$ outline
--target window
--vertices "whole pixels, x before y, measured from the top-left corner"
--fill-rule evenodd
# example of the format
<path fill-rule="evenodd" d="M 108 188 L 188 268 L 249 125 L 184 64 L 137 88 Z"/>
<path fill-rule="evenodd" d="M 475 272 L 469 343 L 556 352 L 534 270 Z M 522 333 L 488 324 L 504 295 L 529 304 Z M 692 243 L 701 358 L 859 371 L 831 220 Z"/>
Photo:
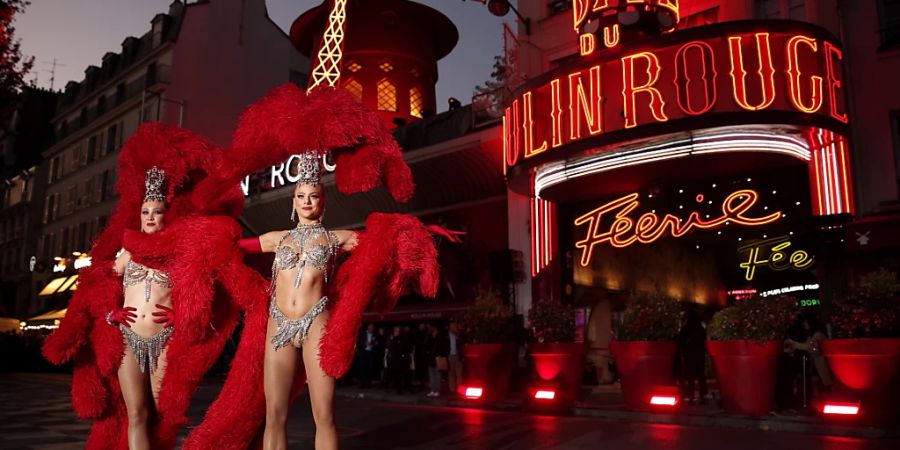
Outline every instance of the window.
<path fill-rule="evenodd" d="M 423 118 L 424 100 L 421 90 L 417 87 L 413 87 L 410 91 L 409 95 L 410 107 L 410 115 L 419 118 Z"/>
<path fill-rule="evenodd" d="M 124 81 L 116 86 L 116 105 L 121 105 L 126 99 L 126 87 Z"/>
<path fill-rule="evenodd" d="M 354 73 L 362 69 L 362 66 L 358 63 L 354 61 L 352 62 L 351 62 L 347 65 L 347 69 L 350 73 Z"/>
<path fill-rule="evenodd" d="M 85 127 L 88 122 L 88 108 L 84 106 L 81 110 L 80 114 L 79 123 L 81 127 Z"/>
<path fill-rule="evenodd" d="M 878 7 L 881 37 L 881 47 L 890 47 L 900 44 L 900 0 L 878 0 Z"/>
<path fill-rule="evenodd" d="M 98 142 L 101 135 L 92 135 L 88 140 L 86 159 L 86 163 L 91 163 L 96 159 L 98 151 Z"/>
<path fill-rule="evenodd" d="M 156 62 L 152 62 L 147 66 L 145 78 L 145 87 L 148 88 L 152 86 L 156 83 L 157 79 L 157 66 Z"/>
<path fill-rule="evenodd" d="M 806 0 L 788 0 L 788 19 L 802 21 L 806 20 Z"/>
<path fill-rule="evenodd" d="M 351 79 L 344 85 L 344 89 L 354 96 L 358 101 L 362 102 L 363 96 L 363 86 L 358 81 Z"/>
<path fill-rule="evenodd" d="M 778 19 L 782 18 L 781 4 L 782 0 L 756 0 L 756 17 L 759 19 Z"/>
<path fill-rule="evenodd" d="M 395 68 L 388 62 L 386 61 L 379 65 L 379 67 L 382 71 L 387 73 L 391 71 Z"/>
<path fill-rule="evenodd" d="M 98 98 L 97 103 L 97 112 L 98 116 L 104 114 L 106 111 L 106 97 L 102 95 Z"/>
<path fill-rule="evenodd" d="M 389 80 L 385 79 L 377 83 L 377 109 L 381 111 L 388 111 L 395 112 L 397 109 L 397 93 L 396 88 Z"/>
<path fill-rule="evenodd" d="M 107 129 L 106 146 L 106 150 L 104 154 L 114 151 L 118 148 L 116 144 L 117 144 L 119 135 L 118 132 L 118 128 L 117 124 L 113 124 Z"/>

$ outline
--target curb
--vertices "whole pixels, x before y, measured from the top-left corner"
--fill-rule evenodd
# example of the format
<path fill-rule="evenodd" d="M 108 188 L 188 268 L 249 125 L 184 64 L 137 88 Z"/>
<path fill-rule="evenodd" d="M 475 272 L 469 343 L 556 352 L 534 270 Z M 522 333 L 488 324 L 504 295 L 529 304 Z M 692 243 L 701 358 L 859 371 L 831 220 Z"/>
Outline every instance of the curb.
<path fill-rule="evenodd" d="M 799 418 L 781 417 L 755 417 L 699 414 L 683 413 L 663 413 L 594 407 L 589 404 L 578 402 L 566 415 L 648 423 L 677 425 L 699 427 L 715 427 L 806 434 L 878 439 L 900 438 L 900 430 L 882 428 L 836 424 Z M 528 409 L 523 401 L 510 399 L 499 402 L 484 402 L 475 404 L 461 399 L 442 397 L 435 398 L 386 393 L 377 390 L 367 391 L 349 391 L 337 389 L 334 396 L 342 398 L 420 406 L 465 408 L 473 408 L 509 412 L 536 413 L 559 413 L 559 410 L 538 412 Z"/>

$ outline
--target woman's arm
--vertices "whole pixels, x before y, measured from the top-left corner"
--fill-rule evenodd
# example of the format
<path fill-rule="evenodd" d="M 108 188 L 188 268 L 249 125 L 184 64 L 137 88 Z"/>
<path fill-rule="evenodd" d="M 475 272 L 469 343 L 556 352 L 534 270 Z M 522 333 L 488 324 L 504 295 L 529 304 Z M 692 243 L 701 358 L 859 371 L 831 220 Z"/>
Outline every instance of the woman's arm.
<path fill-rule="evenodd" d="M 287 233 L 287 231 L 272 231 L 259 236 L 259 243 L 261 250 L 261 252 L 265 253 L 274 252 L 277 245 Z"/>
<path fill-rule="evenodd" d="M 117 257 L 113 265 L 113 269 L 116 274 L 120 276 L 124 273 L 126 265 L 131 258 L 130 253 L 126 250 L 123 249 Z"/>
<path fill-rule="evenodd" d="M 341 250 L 348 252 L 353 250 L 358 244 L 358 232 L 351 230 L 336 230 L 334 232 L 338 239 Z"/>

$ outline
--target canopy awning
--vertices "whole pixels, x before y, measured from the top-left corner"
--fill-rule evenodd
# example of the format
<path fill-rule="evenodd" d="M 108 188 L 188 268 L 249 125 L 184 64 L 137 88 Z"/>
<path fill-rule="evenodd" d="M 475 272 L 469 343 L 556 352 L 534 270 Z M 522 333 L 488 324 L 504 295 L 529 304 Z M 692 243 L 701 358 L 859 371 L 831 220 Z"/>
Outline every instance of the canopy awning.
<path fill-rule="evenodd" d="M 77 275 L 59 277 L 52 280 L 39 292 L 38 296 L 49 296 L 64 293 L 68 291 L 73 291 L 77 289 L 77 283 L 78 275 Z"/>
<path fill-rule="evenodd" d="M 27 322 L 37 321 L 54 320 L 60 320 L 64 318 L 68 309 L 66 308 L 58 310 L 53 310 L 37 316 L 28 319 Z"/>

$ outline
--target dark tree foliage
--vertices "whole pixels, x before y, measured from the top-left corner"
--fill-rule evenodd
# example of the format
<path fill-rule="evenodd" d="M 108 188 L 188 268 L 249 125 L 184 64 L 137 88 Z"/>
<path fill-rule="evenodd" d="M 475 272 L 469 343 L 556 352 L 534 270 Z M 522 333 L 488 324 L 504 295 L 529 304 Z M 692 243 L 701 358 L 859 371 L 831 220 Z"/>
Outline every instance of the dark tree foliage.
<path fill-rule="evenodd" d="M 15 36 L 15 29 L 13 25 L 16 14 L 22 13 L 30 2 L 26 0 L 0 0 L 0 129 L 4 129 L 15 109 L 20 92 L 25 83 L 24 79 L 33 66 L 34 57 L 24 57 L 21 53 L 20 42 Z"/>

